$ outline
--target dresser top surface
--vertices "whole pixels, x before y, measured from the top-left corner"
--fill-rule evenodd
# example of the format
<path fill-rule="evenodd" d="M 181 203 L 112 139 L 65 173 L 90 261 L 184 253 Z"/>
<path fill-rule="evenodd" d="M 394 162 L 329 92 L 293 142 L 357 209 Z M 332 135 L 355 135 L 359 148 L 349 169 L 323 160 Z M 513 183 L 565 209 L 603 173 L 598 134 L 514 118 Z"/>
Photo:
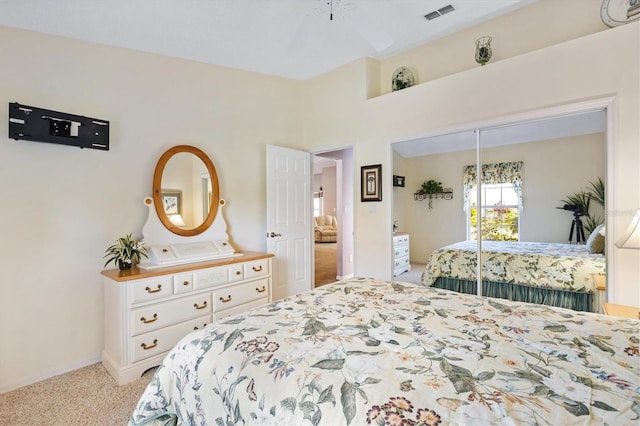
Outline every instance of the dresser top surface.
<path fill-rule="evenodd" d="M 143 269 L 133 266 L 130 270 L 108 269 L 101 271 L 101 274 L 114 281 L 123 282 L 145 278 L 176 273 L 186 272 L 201 269 L 238 263 L 269 258 L 275 256 L 269 253 L 253 252 L 242 252 L 241 255 L 237 255 L 230 257 L 212 260 L 162 267 L 151 269 Z"/>

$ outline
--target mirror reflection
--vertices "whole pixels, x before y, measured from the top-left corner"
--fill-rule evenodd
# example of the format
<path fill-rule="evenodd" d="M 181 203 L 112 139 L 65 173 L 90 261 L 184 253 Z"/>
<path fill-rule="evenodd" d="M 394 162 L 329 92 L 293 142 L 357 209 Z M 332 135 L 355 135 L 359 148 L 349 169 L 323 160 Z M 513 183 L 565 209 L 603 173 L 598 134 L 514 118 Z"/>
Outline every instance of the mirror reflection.
<path fill-rule="evenodd" d="M 184 145 L 172 148 L 163 154 L 158 163 L 154 177 L 154 203 L 158 216 L 167 229 L 179 235 L 186 236 L 198 235 L 207 229 L 213 221 L 216 213 L 219 199 L 219 192 L 217 176 L 212 162 L 202 151 L 194 147 Z"/>
<path fill-rule="evenodd" d="M 209 212 L 210 205 L 208 198 L 211 191 L 209 174 L 203 160 L 190 153 L 179 153 L 172 156 L 166 165 L 162 177 L 162 203 L 165 213 L 173 224 L 183 229 L 194 229 L 203 223 Z"/>
<path fill-rule="evenodd" d="M 509 124 L 497 127 L 480 129 L 479 136 L 473 130 L 394 144 L 394 174 L 406 176 L 406 189 L 394 189 L 394 220 L 398 222 L 398 230 L 410 234 L 412 268 L 426 273 L 417 279 L 427 284 L 473 294 L 479 291 L 476 266 L 478 239 L 482 240 L 482 294 L 501 298 L 508 290 L 538 300 L 549 300 L 577 310 L 598 310 L 601 287 L 596 285 L 597 278 L 604 282 L 606 275 L 606 258 L 603 248 L 597 251 L 591 241 L 604 240 L 605 208 L 604 204 L 606 139 L 605 129 L 606 111 L 598 110 Z M 453 198 L 448 200 L 435 194 L 419 197 L 414 194 L 428 178 L 453 189 Z M 503 254 L 519 262 L 515 278 L 508 274 L 506 260 L 495 261 Z M 488 293 L 493 282 L 497 293 Z"/>

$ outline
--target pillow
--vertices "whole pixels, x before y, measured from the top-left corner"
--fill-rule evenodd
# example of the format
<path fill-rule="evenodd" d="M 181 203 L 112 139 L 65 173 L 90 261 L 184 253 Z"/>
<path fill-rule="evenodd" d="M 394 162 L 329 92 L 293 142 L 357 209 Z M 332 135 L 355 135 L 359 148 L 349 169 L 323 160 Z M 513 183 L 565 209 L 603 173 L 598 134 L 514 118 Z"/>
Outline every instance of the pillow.
<path fill-rule="evenodd" d="M 605 241 L 605 237 L 601 233 L 602 229 L 604 229 L 604 225 L 598 225 L 593 231 L 587 240 L 586 244 L 587 248 L 590 253 L 595 253 L 599 254 L 604 252 Z"/>

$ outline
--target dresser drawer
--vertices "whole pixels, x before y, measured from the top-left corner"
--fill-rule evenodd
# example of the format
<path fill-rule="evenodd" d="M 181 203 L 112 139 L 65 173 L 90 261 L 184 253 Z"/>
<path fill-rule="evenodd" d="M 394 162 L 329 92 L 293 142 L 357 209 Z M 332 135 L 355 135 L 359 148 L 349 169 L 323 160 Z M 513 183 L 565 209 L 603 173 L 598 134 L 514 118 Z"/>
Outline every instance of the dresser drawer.
<path fill-rule="evenodd" d="M 231 264 L 233 265 L 229 265 L 228 270 L 229 276 L 228 278 L 229 282 L 233 282 L 238 281 L 244 279 L 244 269 L 243 264 Z"/>
<path fill-rule="evenodd" d="M 219 267 L 209 268 L 194 272 L 194 289 L 210 288 L 227 283 L 229 279 L 229 270 L 228 266 L 221 266 Z"/>
<path fill-rule="evenodd" d="M 394 264 L 394 269 L 402 268 L 409 265 L 409 257 L 401 257 L 403 258 L 399 258 L 395 259 Z"/>
<path fill-rule="evenodd" d="M 394 249 L 394 258 L 402 257 L 403 256 L 407 256 L 409 253 L 409 247 L 407 246 L 403 246 L 405 247 L 398 247 Z"/>
<path fill-rule="evenodd" d="M 178 299 L 146 306 L 131 310 L 129 316 L 130 331 L 132 336 L 148 332 L 152 330 L 158 329 L 183 321 L 209 314 L 212 312 L 212 306 L 210 292 L 185 297 Z"/>
<path fill-rule="evenodd" d="M 229 316 L 244 312 L 259 307 L 268 303 L 268 298 L 266 297 L 254 301 L 226 309 L 218 312 L 218 311 L 214 312 L 213 316 L 213 320 L 216 321 L 229 317 Z"/>
<path fill-rule="evenodd" d="M 177 274 L 173 276 L 174 284 L 174 294 L 180 294 L 188 292 L 194 290 L 193 279 L 193 273 L 189 272 L 187 273 Z"/>
<path fill-rule="evenodd" d="M 247 262 L 244 265 L 244 275 L 246 279 L 256 277 L 265 276 L 269 274 L 269 259 L 260 259 L 255 261 Z"/>
<path fill-rule="evenodd" d="M 397 235 L 393 237 L 393 242 L 394 246 L 404 245 L 408 243 L 409 239 L 409 236 L 407 235 Z"/>
<path fill-rule="evenodd" d="M 131 355 L 131 362 L 136 362 L 167 351 L 173 348 L 178 341 L 189 333 L 202 326 L 211 323 L 211 315 L 208 315 L 168 327 L 149 332 L 132 338 Z"/>
<path fill-rule="evenodd" d="M 172 276 L 168 275 L 169 276 L 163 276 L 132 282 L 129 286 L 131 293 L 131 299 L 132 303 L 136 303 L 146 301 L 163 298 L 173 294 Z"/>
<path fill-rule="evenodd" d="M 232 286 L 217 290 L 212 293 L 214 308 L 216 312 L 246 303 L 257 299 L 268 298 L 268 279 L 263 279 Z"/>

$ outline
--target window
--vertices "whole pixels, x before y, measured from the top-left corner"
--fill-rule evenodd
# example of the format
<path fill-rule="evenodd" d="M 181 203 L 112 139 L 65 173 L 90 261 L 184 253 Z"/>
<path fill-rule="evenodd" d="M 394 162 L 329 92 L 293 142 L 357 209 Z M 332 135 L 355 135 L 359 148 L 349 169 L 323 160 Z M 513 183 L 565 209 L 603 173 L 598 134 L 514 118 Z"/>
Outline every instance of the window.
<path fill-rule="evenodd" d="M 480 212 L 483 240 L 506 241 L 519 241 L 519 206 L 517 193 L 512 183 L 503 183 L 501 184 L 491 184 L 483 185 L 482 188 Z M 477 199 L 477 187 L 473 187 L 469 192 L 470 201 L 470 205 L 467 223 L 467 239 L 473 240 L 477 240 L 477 220 L 478 216 Z"/>
<path fill-rule="evenodd" d="M 482 205 L 478 208 L 477 202 L 478 188 L 476 180 L 476 166 L 466 166 L 464 172 L 464 193 L 465 209 L 467 213 L 467 240 L 477 240 L 477 219 L 481 217 L 482 236 L 483 240 L 510 241 L 519 241 L 519 219 L 522 206 L 522 162 L 504 163 L 488 164 L 482 165 L 481 182 L 481 199 Z"/>

